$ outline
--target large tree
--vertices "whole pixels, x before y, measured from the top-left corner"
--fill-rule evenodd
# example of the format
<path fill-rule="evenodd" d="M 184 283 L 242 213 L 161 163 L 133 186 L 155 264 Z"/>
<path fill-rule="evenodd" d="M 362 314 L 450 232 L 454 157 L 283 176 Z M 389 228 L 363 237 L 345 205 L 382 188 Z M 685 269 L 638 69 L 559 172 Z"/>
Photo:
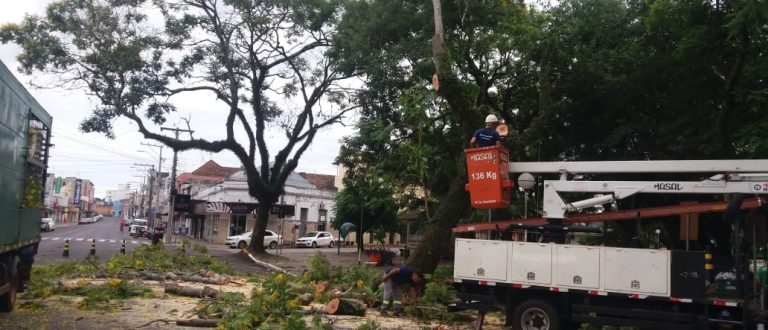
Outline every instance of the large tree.
<path fill-rule="evenodd" d="M 472 213 L 464 186 L 466 182 L 462 149 L 467 146 L 473 130 L 481 126 L 483 117 L 492 112 L 500 113 L 503 107 L 514 108 L 529 100 L 517 96 L 531 92 L 522 83 L 519 88 L 515 81 L 531 81 L 531 70 L 519 65 L 519 45 L 528 43 L 530 19 L 523 4 L 504 1 L 483 5 L 470 2 L 444 2 L 438 13 L 432 1 L 413 0 L 400 2 L 384 1 L 359 2 L 347 7 L 338 32 L 345 37 L 336 46 L 336 52 L 342 55 L 345 64 L 363 75 L 367 83 L 362 99 L 364 125 L 360 126 L 359 134 L 347 141 L 348 149 L 352 151 L 352 159 L 369 166 L 385 168 L 387 182 L 397 182 L 403 191 L 416 187 L 424 194 L 419 204 L 423 207 L 423 238 L 419 247 L 407 261 L 419 271 L 430 272 L 449 248 L 451 229 L 458 221 Z M 489 88 L 500 84 L 514 86 L 503 89 L 510 100 L 501 103 L 498 96 L 488 92 Z M 373 42 L 383 50 L 371 53 L 360 45 Z M 433 82 L 433 74 L 437 74 L 438 86 L 437 93 L 425 91 Z M 435 17 L 441 17 L 443 25 L 436 28 Z M 512 137 L 509 142 L 515 144 L 518 137 Z"/>
<path fill-rule="evenodd" d="M 768 7 L 761 1 L 670 1 L 568 0 L 546 8 L 527 8 L 519 1 L 459 1 L 417 0 L 394 2 L 384 0 L 360 2 L 348 7 L 339 29 L 344 38 L 336 47 L 348 68 L 359 70 L 368 82 L 363 99 L 363 120 L 369 122 L 348 145 L 364 164 L 388 164 L 388 174 L 401 178 L 418 177 L 419 166 L 402 152 L 422 138 L 432 150 L 425 150 L 431 170 L 439 163 L 456 170 L 445 176 L 427 172 L 444 186 L 429 185 L 438 203 L 429 215 L 424 243 L 409 261 L 422 271 L 430 271 L 450 242 L 450 228 L 469 212 L 461 149 L 472 129 L 481 125 L 482 116 L 493 111 L 508 121 L 511 133 L 504 143 L 511 149 L 511 161 L 613 160 L 636 159 L 686 159 L 756 157 L 766 150 L 766 81 L 760 77 L 766 68 L 763 54 L 766 47 L 765 19 Z M 409 121 L 409 95 L 430 85 L 433 73 L 438 73 L 440 106 L 430 120 L 438 125 L 412 125 Z M 679 197 L 637 197 L 622 203 L 625 208 L 673 204 Z M 727 232 L 727 226 L 713 226 L 709 232 Z M 381 45 L 373 52 L 363 44 Z M 425 105 L 420 107 L 430 113 L 432 108 Z M 420 180 L 404 184 L 421 185 Z M 450 139 L 429 138 L 449 135 Z M 490 86 L 499 92 L 489 93 Z"/>
<path fill-rule="evenodd" d="M 136 125 L 145 138 L 158 141 L 177 151 L 194 149 L 212 152 L 229 151 L 241 161 L 248 180 L 249 193 L 259 204 L 251 250 L 263 252 L 263 233 L 267 225 L 270 207 L 282 193 L 286 179 L 295 168 L 320 129 L 336 122 L 353 107 L 348 104 L 345 91 L 338 83 L 349 75 L 336 69 L 336 61 L 325 53 L 334 41 L 334 26 L 340 8 L 338 1 L 251 0 L 187 0 L 165 1 L 129 0 L 60 0 L 48 6 L 45 16 L 28 16 L 22 23 L 4 25 L 0 31 L 2 42 L 15 42 L 24 48 L 18 57 L 23 73 L 30 74 L 39 71 L 53 74 L 56 86 L 84 90 L 98 102 L 91 116 L 82 122 L 80 130 L 113 136 L 113 123 L 119 118 L 126 118 Z M 221 116 L 226 119 L 219 138 L 207 139 L 196 137 L 182 138 L 163 135 L 157 129 L 176 108 L 173 100 L 190 94 L 201 94 L 214 97 L 221 105 Z M 277 150 L 269 151 L 267 130 L 271 125 L 283 131 L 285 143 Z"/>
<path fill-rule="evenodd" d="M 394 191 L 391 184 L 381 179 L 383 175 L 375 173 L 378 169 L 370 168 L 353 167 L 348 169 L 344 179 L 344 188 L 335 196 L 335 217 L 331 226 L 339 229 L 345 223 L 351 223 L 355 225 L 357 248 L 364 251 L 364 232 L 372 235 L 377 232 L 392 232 L 398 230 L 397 213 L 398 209 L 393 196 Z"/>

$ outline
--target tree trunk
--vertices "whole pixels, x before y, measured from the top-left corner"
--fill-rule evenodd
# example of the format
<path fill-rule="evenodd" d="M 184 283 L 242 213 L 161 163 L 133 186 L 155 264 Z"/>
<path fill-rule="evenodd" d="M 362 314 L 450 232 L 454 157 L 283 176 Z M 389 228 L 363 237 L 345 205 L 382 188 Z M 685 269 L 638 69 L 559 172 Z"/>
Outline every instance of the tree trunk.
<path fill-rule="evenodd" d="M 448 192 L 442 197 L 424 232 L 421 242 L 407 262 L 416 270 L 423 273 L 431 273 L 437 266 L 443 254 L 452 243 L 452 228 L 457 222 L 459 218 L 466 215 L 469 208 L 469 198 L 464 186 L 467 181 L 465 166 L 459 166 L 457 175 L 450 185 Z M 455 114 L 456 120 L 465 143 L 468 143 L 473 131 L 473 118 L 476 113 L 473 100 L 464 83 L 452 72 L 444 42 L 441 5 L 440 0 L 433 0 L 433 4 L 435 27 L 435 33 L 432 39 L 432 48 L 435 66 L 439 79 L 439 93 L 447 102 L 451 111 Z M 464 160 L 459 160 L 462 164 Z"/>
<path fill-rule="evenodd" d="M 366 305 L 362 302 L 354 299 L 342 298 L 333 298 L 327 303 L 326 308 L 326 312 L 331 315 L 344 315 L 365 316 L 366 309 Z"/>
<path fill-rule="evenodd" d="M 458 175 L 451 183 L 449 190 L 446 195 L 441 198 L 438 208 L 436 209 L 431 222 L 427 225 L 417 249 L 413 252 L 408 260 L 408 264 L 417 271 L 423 273 L 432 273 L 437 266 L 445 251 L 450 251 L 450 246 L 452 243 L 452 234 L 451 230 L 456 224 L 461 216 L 467 214 L 469 209 L 468 195 L 463 185 L 467 182 L 465 169 L 461 165 Z"/>
<path fill-rule="evenodd" d="M 264 236 L 268 223 L 270 212 L 273 203 L 271 198 L 258 199 L 259 206 L 257 210 L 256 217 L 250 244 L 248 248 L 251 253 L 255 255 L 263 254 L 267 254 L 264 244 Z M 280 236 L 282 233 L 278 233 Z"/>
<path fill-rule="evenodd" d="M 199 288 L 180 286 L 174 283 L 170 283 L 165 286 L 164 291 L 167 293 L 183 296 L 189 297 L 202 298 L 206 297 L 211 298 L 215 298 L 219 293 L 217 290 L 207 286 Z"/>
<path fill-rule="evenodd" d="M 363 236 L 364 238 L 364 232 L 358 230 L 358 235 L 356 235 L 357 247 L 358 251 L 364 252 L 364 241 Z"/>

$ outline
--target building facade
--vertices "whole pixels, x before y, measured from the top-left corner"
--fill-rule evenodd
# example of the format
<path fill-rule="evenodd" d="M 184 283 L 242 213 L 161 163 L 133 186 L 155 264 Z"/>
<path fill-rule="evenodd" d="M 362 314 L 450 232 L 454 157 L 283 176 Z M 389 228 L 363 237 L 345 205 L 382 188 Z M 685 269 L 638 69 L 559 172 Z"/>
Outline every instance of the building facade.
<path fill-rule="evenodd" d="M 223 244 L 227 236 L 237 235 L 253 230 L 255 223 L 255 212 L 259 206 L 257 201 L 249 196 L 246 177 L 244 170 L 239 170 L 214 185 L 207 181 L 206 186 L 196 186 L 197 193 L 192 195 L 190 210 L 183 215 L 178 227 L 173 230 L 192 237 Z M 330 231 L 330 225 L 334 211 L 334 199 L 337 191 L 333 186 L 334 176 L 314 175 L 292 173 L 286 181 L 285 190 L 278 203 L 271 210 L 267 228 L 282 235 L 284 243 L 289 244 L 306 233 L 321 230 Z M 278 216 L 284 214 L 283 219 Z"/>

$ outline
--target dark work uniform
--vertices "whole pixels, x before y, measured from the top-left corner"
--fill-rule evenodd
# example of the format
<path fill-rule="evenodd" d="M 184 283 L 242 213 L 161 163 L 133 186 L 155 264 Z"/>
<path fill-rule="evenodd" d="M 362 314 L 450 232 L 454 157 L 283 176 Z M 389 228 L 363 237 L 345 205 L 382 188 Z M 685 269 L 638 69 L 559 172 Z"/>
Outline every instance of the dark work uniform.
<path fill-rule="evenodd" d="M 396 306 L 396 307 L 401 304 L 401 297 L 402 293 L 401 286 L 407 284 L 411 286 L 415 284 L 411 278 L 414 272 L 413 270 L 406 266 L 399 267 L 400 271 L 387 279 L 384 286 L 384 304 L 387 305 L 391 299 Z M 384 274 L 388 273 L 392 269 L 387 269 Z"/>
<path fill-rule="evenodd" d="M 483 128 L 476 130 L 473 136 L 475 137 L 478 147 L 482 147 L 495 146 L 497 142 L 501 139 L 501 137 L 496 130 L 489 128 Z"/>

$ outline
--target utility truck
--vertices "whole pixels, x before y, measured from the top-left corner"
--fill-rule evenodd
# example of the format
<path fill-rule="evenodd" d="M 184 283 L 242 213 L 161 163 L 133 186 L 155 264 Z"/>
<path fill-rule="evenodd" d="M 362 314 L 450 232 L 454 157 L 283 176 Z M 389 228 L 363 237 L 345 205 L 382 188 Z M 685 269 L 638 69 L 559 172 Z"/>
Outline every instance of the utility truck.
<path fill-rule="evenodd" d="M 558 179 L 541 181 L 543 193 L 541 218 L 465 224 L 455 227 L 454 282 L 461 302 L 454 308 L 479 310 L 478 328 L 482 326 L 484 313 L 503 308 L 507 324 L 514 329 L 577 329 L 581 323 L 600 325 L 635 326 L 641 329 L 762 329 L 766 314 L 761 274 L 765 272 L 757 247 L 765 244 L 765 196 L 768 192 L 768 160 L 605 161 L 601 162 L 508 162 L 507 151 L 501 146 L 465 150 L 469 182 L 466 186 L 473 207 L 489 209 L 510 206 L 510 189 L 515 186 L 510 178 L 520 173 L 519 184 L 528 188 L 534 184 L 533 174 L 548 175 Z M 732 259 L 721 270 L 714 267 L 711 253 L 705 251 L 615 247 L 577 244 L 581 235 L 602 235 L 602 227 L 587 225 L 594 222 L 700 213 L 723 212 L 733 231 L 731 243 Z M 728 201 L 682 206 L 677 205 L 634 210 L 610 211 L 610 205 L 636 194 L 714 194 L 728 196 Z M 667 180 L 631 181 L 608 181 L 583 179 L 607 176 L 615 177 L 663 177 Z M 491 231 L 507 240 L 460 238 Z M 705 178 L 697 181 L 668 180 L 676 176 L 691 177 Z M 743 219 L 742 209 L 753 209 L 749 223 Z M 744 249 L 745 236 L 751 239 L 750 249 Z"/>
<path fill-rule="evenodd" d="M 29 279 L 32 266 L 39 242 L 44 203 L 44 191 L 50 142 L 52 118 L 14 77 L 5 65 L 0 61 L 0 229 L 0 287 L 0 311 L 9 312 L 14 308 L 17 292 L 22 291 Z"/>

